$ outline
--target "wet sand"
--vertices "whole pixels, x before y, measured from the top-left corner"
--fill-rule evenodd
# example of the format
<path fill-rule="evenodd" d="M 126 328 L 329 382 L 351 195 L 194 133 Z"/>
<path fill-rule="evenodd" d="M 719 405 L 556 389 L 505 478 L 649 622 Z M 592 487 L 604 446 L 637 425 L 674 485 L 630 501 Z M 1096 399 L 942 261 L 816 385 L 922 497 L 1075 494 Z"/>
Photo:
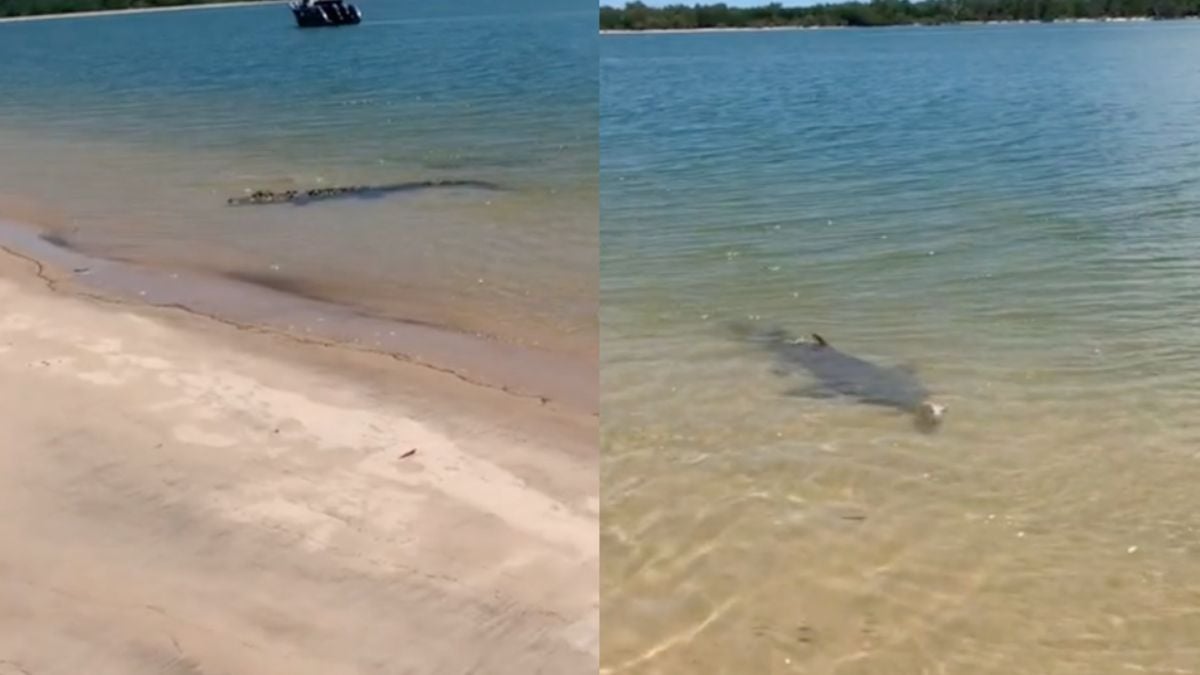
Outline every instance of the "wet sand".
<path fill-rule="evenodd" d="M 223 324 L 184 311 L 88 298 L 48 290 L 50 271 L 5 252 L 0 259 L 0 463 L 0 559 L 0 673 L 274 673 L 593 672 L 598 666 L 597 422 L 593 416 L 469 383 L 449 374 L 390 358 Z"/>
<path fill-rule="evenodd" d="M 64 236 L 0 218 L 0 248 L 46 263 L 46 280 L 51 286 L 91 298 L 184 309 L 188 312 L 242 328 L 287 335 L 304 343 L 370 352 L 451 374 L 464 381 L 537 401 L 542 405 L 594 416 L 598 413 L 598 384 L 595 372 L 596 353 L 569 354 L 506 342 L 480 333 L 470 333 L 418 319 L 400 319 L 379 315 L 326 294 L 322 286 L 276 272 L 215 274 L 206 270 L 150 266 L 124 259 L 97 257 L 82 252 Z"/>

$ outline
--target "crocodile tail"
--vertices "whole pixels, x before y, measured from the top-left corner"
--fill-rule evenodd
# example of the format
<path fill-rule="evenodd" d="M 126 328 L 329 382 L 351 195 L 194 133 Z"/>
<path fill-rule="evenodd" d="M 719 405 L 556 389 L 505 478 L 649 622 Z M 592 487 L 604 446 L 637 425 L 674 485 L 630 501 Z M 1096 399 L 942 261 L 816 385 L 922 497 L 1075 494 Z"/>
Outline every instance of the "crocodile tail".
<path fill-rule="evenodd" d="M 733 337 L 740 339 L 746 339 L 752 337 L 756 331 L 755 326 L 747 322 L 741 321 L 733 321 L 726 324 L 726 328 Z"/>

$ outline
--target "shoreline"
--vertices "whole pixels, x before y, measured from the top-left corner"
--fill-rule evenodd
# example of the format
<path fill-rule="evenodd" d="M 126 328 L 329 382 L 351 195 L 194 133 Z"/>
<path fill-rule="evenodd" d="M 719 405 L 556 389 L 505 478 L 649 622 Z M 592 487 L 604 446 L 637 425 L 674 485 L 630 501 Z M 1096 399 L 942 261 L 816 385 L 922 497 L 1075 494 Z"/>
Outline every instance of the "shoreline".
<path fill-rule="evenodd" d="M 644 29 L 600 29 L 599 34 L 606 35 L 671 34 L 761 32 L 785 32 L 823 30 L 845 30 L 901 28 L 929 28 L 971 26 L 1080 24 L 1105 24 L 1152 23 L 1198 21 L 1200 17 L 1179 17 L 1167 19 L 1156 19 L 1152 17 L 1113 17 L 1109 18 L 1058 19 L 1051 21 L 1029 21 L 1019 20 L 950 22 L 934 24 L 912 23 L 871 26 L 820 25 L 806 26 L 802 25 L 747 27 L 664 28 Z"/>
<path fill-rule="evenodd" d="M 0 523 L 0 597 L 11 611 L 0 619 L 0 648 L 7 664 L 25 672 L 90 669 L 99 672 L 287 672 L 301 675 L 484 668 L 490 672 L 519 674 L 547 665 L 559 672 L 595 670 L 598 658 L 598 586 L 598 557 L 597 420 L 461 381 L 449 374 L 371 353 L 301 342 L 284 335 L 225 324 L 176 308 L 116 302 L 56 290 L 37 260 L 0 251 L 0 404 L 7 412 L 0 462 L 0 507 L 15 516 Z"/>
<path fill-rule="evenodd" d="M 53 291 L 119 305 L 172 308 L 242 329 L 276 334 L 302 343 L 379 355 L 451 375 L 467 383 L 582 415 L 599 415 L 599 390 L 593 362 L 585 356 L 537 349 L 434 325 L 366 315 L 354 308 L 287 292 L 271 285 L 184 270 L 156 269 L 132 262 L 93 257 L 49 236 L 35 225 L 0 217 L 0 250 L 27 259 L 39 267 L 39 274 Z"/>
<path fill-rule="evenodd" d="M 111 10 L 104 10 L 73 12 L 65 12 L 9 17 L 0 17 L 0 24 L 33 21 L 74 18 L 84 18 L 121 15 L 222 8 L 284 4 L 286 0 L 267 0 L 257 1 L 235 0 L 228 2 L 215 2 L 199 4 L 158 7 L 145 7 Z"/>

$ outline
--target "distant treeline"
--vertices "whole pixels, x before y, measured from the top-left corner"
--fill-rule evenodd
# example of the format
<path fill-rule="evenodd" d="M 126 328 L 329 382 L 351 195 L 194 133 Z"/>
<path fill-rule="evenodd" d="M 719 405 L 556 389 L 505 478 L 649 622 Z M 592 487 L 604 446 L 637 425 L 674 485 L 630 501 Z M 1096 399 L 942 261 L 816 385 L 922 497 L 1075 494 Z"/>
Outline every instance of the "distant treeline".
<path fill-rule="evenodd" d="M 874 26 L 999 21 L 1041 21 L 1145 17 L 1165 19 L 1200 15 L 1200 0 L 926 0 L 918 2 L 903 0 L 875 0 L 869 3 L 848 2 L 800 7 L 786 7 L 778 3 L 756 7 L 730 7 L 724 4 L 707 5 L 650 7 L 640 2 L 626 4 L 623 8 L 601 7 L 599 21 L 601 30 L 624 30 L 720 28 L 755 28 L 797 26 Z"/>
<path fill-rule="evenodd" d="M 0 17 L 8 17 L 109 10 L 118 10 L 188 5 L 211 4 L 230 0 L 0 0 Z"/>

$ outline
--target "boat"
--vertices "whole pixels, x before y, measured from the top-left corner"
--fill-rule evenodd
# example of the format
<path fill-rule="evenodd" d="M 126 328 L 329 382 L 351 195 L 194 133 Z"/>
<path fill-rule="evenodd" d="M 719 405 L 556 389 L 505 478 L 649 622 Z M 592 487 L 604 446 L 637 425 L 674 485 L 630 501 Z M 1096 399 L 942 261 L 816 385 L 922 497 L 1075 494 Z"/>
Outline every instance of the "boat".
<path fill-rule="evenodd" d="M 293 0 L 288 4 L 300 28 L 354 25 L 361 23 L 362 14 L 354 4 L 345 3 L 341 0 Z"/>

